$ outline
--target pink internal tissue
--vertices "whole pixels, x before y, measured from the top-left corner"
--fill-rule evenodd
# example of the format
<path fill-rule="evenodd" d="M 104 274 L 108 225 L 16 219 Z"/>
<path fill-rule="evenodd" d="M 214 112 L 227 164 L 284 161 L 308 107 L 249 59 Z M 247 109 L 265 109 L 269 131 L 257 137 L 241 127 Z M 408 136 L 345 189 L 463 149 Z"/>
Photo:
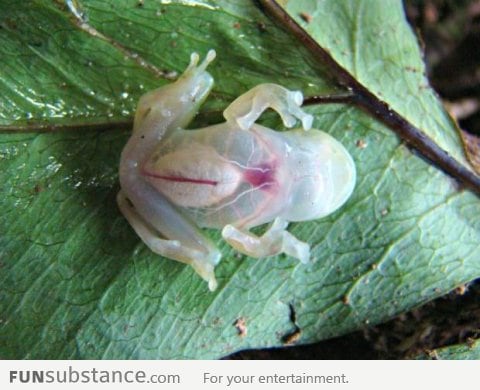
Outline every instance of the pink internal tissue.
<path fill-rule="evenodd" d="M 258 187 L 264 190 L 270 189 L 275 183 L 275 171 L 274 164 L 268 163 L 264 163 L 256 167 L 247 168 L 244 174 L 244 179 L 249 183 L 255 187 Z"/>

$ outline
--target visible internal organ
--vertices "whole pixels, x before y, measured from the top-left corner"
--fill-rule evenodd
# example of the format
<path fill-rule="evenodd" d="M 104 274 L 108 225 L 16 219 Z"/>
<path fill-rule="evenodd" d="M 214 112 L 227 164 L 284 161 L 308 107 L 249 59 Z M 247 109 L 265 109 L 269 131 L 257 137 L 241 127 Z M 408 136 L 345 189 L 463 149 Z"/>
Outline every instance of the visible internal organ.
<path fill-rule="evenodd" d="M 258 188 L 262 190 L 267 190 L 273 188 L 276 182 L 275 179 L 275 164 L 264 163 L 256 167 L 250 167 L 245 169 L 244 176 L 244 180 L 249 183 L 254 187 Z"/>
<path fill-rule="evenodd" d="M 254 188 L 265 190 L 271 189 L 275 181 L 273 164 L 264 163 L 256 167 L 243 167 L 226 159 L 217 153 L 215 149 L 196 144 L 195 147 L 183 148 L 160 156 L 156 154 L 145 163 L 142 170 L 143 176 L 159 191 L 176 204 L 182 207 L 204 208 L 217 204 L 228 197 L 235 194 L 241 183 L 249 183 Z"/>
<path fill-rule="evenodd" d="M 258 219 L 264 215 L 265 209 L 272 206 L 272 201 L 278 194 L 280 184 L 277 177 L 278 173 L 277 167 L 275 162 L 263 162 L 255 166 L 243 167 L 243 182 L 248 185 L 248 189 L 244 186 L 242 186 L 243 191 L 237 191 L 235 198 L 228 203 L 223 205 L 223 207 L 227 206 L 236 217 L 228 213 L 224 213 L 226 218 L 225 223 L 230 223 L 234 222 L 237 227 L 242 228 L 254 226 L 258 226 Z M 245 206 L 245 198 L 250 199 L 248 202 L 249 206 Z M 250 213 L 244 213 L 245 209 L 249 209 Z M 259 192 L 263 193 L 260 196 Z"/>
<path fill-rule="evenodd" d="M 155 154 L 143 166 L 142 173 L 154 187 L 177 205 L 183 207 L 207 207 L 217 203 L 235 192 L 242 180 L 242 174 L 238 168 L 224 159 L 212 148 L 195 145 L 197 147 L 182 148 L 172 152 L 159 156 Z"/>

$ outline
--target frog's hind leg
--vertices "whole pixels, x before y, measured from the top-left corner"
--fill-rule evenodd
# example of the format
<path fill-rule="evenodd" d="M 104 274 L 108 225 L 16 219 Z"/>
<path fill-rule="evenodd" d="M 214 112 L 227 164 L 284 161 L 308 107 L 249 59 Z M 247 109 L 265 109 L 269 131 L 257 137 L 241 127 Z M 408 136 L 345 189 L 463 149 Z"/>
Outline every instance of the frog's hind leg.
<path fill-rule="evenodd" d="M 297 259 L 304 263 L 308 263 L 310 256 L 310 246 L 306 243 L 299 240 L 286 230 L 289 223 L 277 217 L 267 231 L 260 237 L 257 236 L 247 231 L 240 230 L 232 225 L 226 225 L 222 231 L 222 236 L 229 244 L 240 252 L 253 257 L 260 258 L 284 253 Z"/>
<path fill-rule="evenodd" d="M 147 246 L 154 252 L 162 256 L 184 263 L 191 265 L 194 269 L 202 278 L 208 282 L 209 290 L 214 291 L 217 287 L 217 282 L 215 278 L 214 271 L 215 264 L 219 261 L 220 255 L 216 248 L 209 250 L 213 253 L 206 254 L 199 250 L 194 249 L 184 244 L 178 240 L 167 239 L 159 237 L 159 234 L 155 228 L 145 221 L 145 220 L 138 212 L 124 193 L 120 191 L 117 196 L 117 203 L 122 213 L 138 235 Z"/>
<path fill-rule="evenodd" d="M 237 98 L 226 108 L 223 114 L 227 122 L 239 127 L 244 130 L 248 130 L 266 109 L 271 108 L 278 112 L 282 119 L 286 127 L 290 128 L 294 126 L 297 118 L 301 121 L 304 129 L 308 130 L 312 127 L 313 117 L 305 112 L 300 108 L 303 102 L 303 94 L 299 91 L 291 91 L 279 85 L 270 83 L 266 83 L 258 85 Z"/>

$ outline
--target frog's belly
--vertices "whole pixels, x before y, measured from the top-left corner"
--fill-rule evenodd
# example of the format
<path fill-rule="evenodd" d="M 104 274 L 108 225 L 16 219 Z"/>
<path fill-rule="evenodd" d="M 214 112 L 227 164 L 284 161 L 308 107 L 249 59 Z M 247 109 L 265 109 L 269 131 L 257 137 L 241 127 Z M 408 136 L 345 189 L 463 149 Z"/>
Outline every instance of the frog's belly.
<path fill-rule="evenodd" d="M 183 208 L 184 212 L 190 216 L 195 221 L 198 226 L 214 228 L 221 228 L 227 224 L 235 224 L 235 225 L 248 228 L 272 221 L 280 212 L 283 208 L 283 204 L 278 202 L 276 198 L 277 193 L 260 186 L 254 186 L 243 183 L 235 193 L 218 203 L 207 207 L 195 208 Z"/>
<path fill-rule="evenodd" d="M 204 227 L 221 228 L 227 224 L 233 224 L 244 227 L 256 226 L 273 220 L 285 207 L 285 198 L 288 194 L 288 181 L 285 175 L 285 168 L 282 157 L 285 153 L 285 143 L 282 137 L 270 130 L 256 125 L 253 130 L 247 131 L 216 126 L 191 132 L 180 132 L 145 163 L 143 170 L 144 176 L 153 186 L 199 225 Z"/>

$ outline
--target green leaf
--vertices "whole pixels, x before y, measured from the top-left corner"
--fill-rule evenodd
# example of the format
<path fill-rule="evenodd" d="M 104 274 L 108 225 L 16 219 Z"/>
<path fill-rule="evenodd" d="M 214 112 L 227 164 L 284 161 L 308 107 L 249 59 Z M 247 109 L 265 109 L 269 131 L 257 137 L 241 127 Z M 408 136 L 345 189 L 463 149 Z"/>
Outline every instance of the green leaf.
<path fill-rule="evenodd" d="M 437 349 L 427 354 L 423 354 L 418 357 L 418 359 L 430 359 L 453 360 L 480 360 L 480 341 L 477 340 L 473 342 L 468 344 L 461 344 Z"/>
<path fill-rule="evenodd" d="M 290 231 L 312 245 L 314 262 L 306 266 L 282 255 L 261 260 L 239 257 L 221 241 L 219 231 L 208 231 L 225 255 L 216 272 L 220 287 L 213 294 L 191 268 L 152 254 L 140 241 L 116 208 L 118 158 L 131 129 L 80 131 L 92 123 L 107 126 L 130 118 L 137 98 L 145 91 L 168 82 L 169 71 L 183 71 L 192 50 L 205 54 L 208 48 L 216 49 L 219 58 L 210 66 L 217 85 L 196 123 L 217 123 L 225 106 L 241 92 L 261 82 L 275 82 L 303 90 L 306 95 L 343 93 L 324 68 L 297 40 L 267 18 L 253 1 L 211 1 L 145 2 L 142 8 L 137 1 L 84 1 L 76 5 L 84 14 L 84 25 L 60 2 L 39 1 L 21 2 L 0 0 L 0 81 L 2 85 L 0 116 L 4 128 L 23 130 L 42 129 L 59 125 L 79 131 L 1 133 L 0 138 L 1 212 L 0 225 L 0 357 L 6 358 L 217 358 L 242 348 L 278 346 L 297 333 L 299 343 L 314 342 L 380 322 L 440 295 L 479 276 L 480 202 L 471 192 L 460 191 L 453 180 L 415 155 L 387 128 L 360 109 L 347 105 L 315 105 L 307 108 L 315 117 L 314 125 L 334 135 L 351 151 L 358 170 L 358 182 L 352 198 L 336 213 L 319 221 L 292 224 Z M 399 39 L 420 59 L 415 41 L 399 7 L 377 1 L 375 13 L 389 7 Z M 415 103 L 435 113 L 439 106 L 438 100 L 418 94 Z M 445 122 L 445 141 L 450 151 L 459 145 L 452 135 L 454 126 Z M 344 41 L 352 31 L 332 26 L 329 31 Z M 246 321 L 247 335 L 241 338 L 234 324 L 240 317 Z M 262 124 L 280 129 L 277 116 L 267 115 Z M 345 1 L 325 1 L 333 9 Z M 329 17 L 341 21 L 342 13 L 332 12 Z M 413 112 L 408 114 L 420 121 L 423 114 Z M 377 51 L 378 39 L 367 46 Z M 386 37 L 393 29 L 385 28 Z"/>
<path fill-rule="evenodd" d="M 386 102 L 388 106 L 400 114 L 412 124 L 420 129 L 456 159 L 469 167 L 460 139 L 460 135 L 456 126 L 438 99 L 427 79 L 425 66 L 413 31 L 407 27 L 402 2 L 394 0 L 345 0 L 339 1 L 283 0 L 284 8 L 334 59 L 380 100 Z"/>
<path fill-rule="evenodd" d="M 48 124 L 55 123 L 69 126 L 121 121 L 132 116 L 138 99 L 143 93 L 166 83 L 188 65 L 190 54 L 194 51 L 205 53 L 212 47 L 217 48 L 217 66 L 211 69 L 217 84 L 215 94 L 218 110 L 222 110 L 240 91 L 265 81 L 277 82 L 292 88 L 302 88 L 308 94 L 333 92 L 337 89 L 331 83 L 318 78 L 314 69 L 297 61 L 306 55 L 306 50 L 298 46 L 294 38 L 278 29 L 248 1 L 213 2 L 193 1 L 160 3 L 147 0 L 141 8 L 136 0 L 111 1 L 91 0 L 76 4 L 75 12 L 85 15 L 86 23 L 77 19 L 67 6 L 61 6 L 49 1 L 27 1 L 19 3 L 11 0 L 1 0 L 2 10 L 0 31 L 2 64 L 0 71 L 2 109 L 0 113 L 0 126 Z"/>

